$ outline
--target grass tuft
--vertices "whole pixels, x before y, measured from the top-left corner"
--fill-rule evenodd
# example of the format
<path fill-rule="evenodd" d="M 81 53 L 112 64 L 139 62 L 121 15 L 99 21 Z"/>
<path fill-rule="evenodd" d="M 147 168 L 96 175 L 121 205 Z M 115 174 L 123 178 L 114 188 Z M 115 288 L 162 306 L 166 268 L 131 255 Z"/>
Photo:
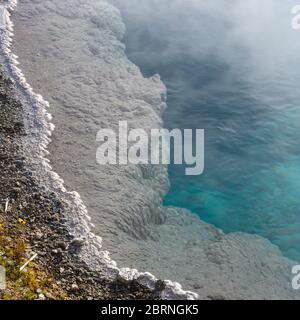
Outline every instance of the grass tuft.
<path fill-rule="evenodd" d="M 66 295 L 51 277 L 34 262 L 29 263 L 21 272 L 20 269 L 29 259 L 30 248 L 24 239 L 24 227 L 26 223 L 22 218 L 17 220 L 14 232 L 11 232 L 11 228 L 6 228 L 5 224 L 0 222 L 0 265 L 4 267 L 6 271 L 6 290 L 0 290 L 0 300 L 24 300 L 47 299 L 67 299 Z"/>

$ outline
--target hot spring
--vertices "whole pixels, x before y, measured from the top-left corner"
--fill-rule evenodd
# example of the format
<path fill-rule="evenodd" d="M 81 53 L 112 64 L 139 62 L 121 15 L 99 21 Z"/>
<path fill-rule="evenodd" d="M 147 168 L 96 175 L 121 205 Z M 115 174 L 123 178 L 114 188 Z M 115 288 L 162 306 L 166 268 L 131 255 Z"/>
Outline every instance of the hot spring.
<path fill-rule="evenodd" d="M 77 191 L 86 207 L 94 225 L 93 233 L 102 237 L 103 256 L 110 256 L 121 266 L 150 272 L 161 278 L 179 282 L 184 288 L 197 292 L 200 298 L 299 298 L 298 293 L 291 290 L 291 269 L 295 260 L 300 261 L 300 132 L 299 128 L 300 110 L 300 33 L 291 28 L 291 14 L 292 0 L 283 3 L 273 0 L 258 1 L 150 0 L 111 0 L 20 0 L 13 16 L 15 35 L 12 49 L 19 57 L 20 67 L 34 90 L 48 100 L 55 127 L 48 150 L 51 167 L 64 181 L 67 190 Z M 96 160 L 97 145 L 96 136 L 100 128 L 116 129 L 119 121 L 127 121 L 130 127 L 148 130 L 158 128 L 205 129 L 205 167 L 202 176 L 185 176 L 185 165 L 156 166 L 148 165 L 99 165 Z"/>

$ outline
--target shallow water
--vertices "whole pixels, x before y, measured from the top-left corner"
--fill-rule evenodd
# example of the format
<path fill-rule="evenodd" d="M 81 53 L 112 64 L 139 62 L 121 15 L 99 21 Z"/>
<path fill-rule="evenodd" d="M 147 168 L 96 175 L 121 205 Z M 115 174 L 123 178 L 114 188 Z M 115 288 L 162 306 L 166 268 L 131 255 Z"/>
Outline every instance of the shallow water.
<path fill-rule="evenodd" d="M 23 72 L 36 92 L 41 93 L 50 103 L 50 108 L 56 128 L 49 149 L 52 168 L 65 180 L 66 189 L 78 191 L 84 202 L 95 225 L 94 232 L 103 238 L 103 250 L 108 250 L 119 266 L 137 268 L 141 271 L 149 271 L 160 277 L 180 282 L 186 288 L 198 292 L 202 298 L 221 294 L 229 298 L 259 298 L 294 297 L 298 294 L 291 291 L 289 276 L 292 262 L 282 257 L 278 249 L 259 237 L 239 233 L 225 234 L 202 221 L 190 212 L 176 208 L 162 206 L 168 187 L 167 168 L 158 166 L 99 166 L 96 162 L 96 133 L 101 128 L 115 128 L 119 120 L 128 120 L 132 127 L 145 128 L 156 128 L 162 125 L 161 115 L 165 107 L 165 87 L 158 77 L 148 77 L 158 72 L 162 73 L 168 87 L 170 105 L 165 114 L 165 125 L 172 127 L 180 118 L 184 121 L 182 103 L 172 104 L 172 88 L 177 101 L 185 100 L 184 90 L 209 100 L 211 90 L 222 94 L 233 103 L 249 94 L 250 83 L 243 78 L 240 64 L 230 68 L 240 55 L 247 54 L 247 46 L 240 43 L 241 35 L 233 28 L 236 35 L 237 56 L 228 54 L 224 62 L 224 53 L 230 50 L 231 39 L 224 52 L 216 52 L 217 35 L 222 26 L 232 27 L 223 19 L 212 28 L 208 25 L 203 29 L 200 47 L 195 32 L 188 39 L 192 43 L 190 64 L 181 69 L 176 61 L 181 62 L 187 48 L 184 40 L 191 25 L 180 28 L 179 37 L 170 37 L 175 43 L 167 43 L 167 47 L 172 49 L 179 45 L 179 52 L 172 50 L 172 65 L 168 67 L 169 56 L 161 52 L 159 56 L 154 49 L 163 47 L 171 31 L 160 27 L 159 19 L 153 24 L 154 14 L 139 9 L 138 0 L 131 8 L 136 8 L 135 17 L 147 23 L 157 35 L 155 25 L 159 26 L 161 39 L 151 40 L 148 29 L 145 33 L 141 25 L 131 24 L 126 17 L 126 10 L 119 4 L 128 29 L 126 41 L 131 59 L 141 67 L 148 78 L 143 77 L 139 69 L 126 58 L 124 45 L 121 41 L 125 29 L 118 11 L 105 1 L 85 0 L 21 0 L 14 15 L 15 29 L 14 51 L 18 54 Z M 201 76 L 194 72 L 195 78 L 189 80 L 176 74 L 173 82 L 169 82 L 158 62 L 165 61 L 165 72 L 185 74 L 199 67 L 196 58 L 201 52 Z M 254 109 L 249 108 L 248 115 L 232 109 L 229 115 L 224 114 L 222 119 L 235 123 L 234 118 L 241 115 L 252 119 L 250 129 L 255 131 Z M 198 12 L 205 21 L 210 19 L 213 6 L 194 9 L 194 2 L 176 1 L 177 4 L 184 3 L 187 9 Z M 170 168 L 172 189 L 165 201 L 169 201 L 179 176 Z M 198 87 L 190 91 L 189 86 L 199 80 L 203 81 L 205 90 L 199 92 Z M 207 109 L 207 117 L 200 120 L 214 128 L 214 118 Z M 156 14 L 165 14 L 165 5 L 157 1 Z M 192 96 L 186 107 L 194 107 L 193 120 L 199 107 L 191 102 L 196 100 Z M 250 74 L 254 65 L 264 63 L 258 60 L 245 67 Z M 279 59 L 268 64 L 268 68 L 273 75 L 273 64 L 283 62 Z M 223 141 L 215 141 L 211 136 L 211 150 L 219 151 L 214 145 Z M 239 87 L 241 96 L 237 98 L 234 84 Z M 252 79 L 265 78 L 264 74 L 257 73 Z M 185 21 L 199 22 L 199 15 Z M 298 58 L 291 54 L 289 62 L 293 64 Z M 129 40 L 134 34 L 139 37 L 139 42 Z M 214 80 L 220 73 L 224 74 L 219 83 Z M 130 32 L 132 27 L 134 31 L 142 30 L 143 34 Z M 183 190 L 188 191 L 184 177 Z M 181 11 L 190 18 L 190 11 Z M 203 76 L 203 64 L 208 70 Z M 257 91 L 256 98 L 261 88 L 253 86 Z M 143 41 L 144 33 L 148 36 L 147 41 Z M 137 60 L 143 57 L 149 61 Z M 207 152 L 213 158 L 213 152 Z M 257 41 L 256 34 L 252 41 Z M 224 164 L 220 158 L 219 165 Z M 270 53 L 275 52 L 272 46 Z M 183 89 L 179 92 L 178 85 Z"/>
<path fill-rule="evenodd" d="M 120 7 L 127 29 L 125 41 L 128 55 L 147 75 L 159 73 L 168 89 L 168 108 L 164 114 L 164 125 L 169 128 L 205 128 L 205 171 L 202 176 L 188 177 L 184 175 L 184 166 L 169 166 L 171 188 L 165 200 L 165 204 L 189 209 L 203 219 L 227 232 L 241 231 L 264 236 L 280 247 L 283 253 L 290 258 L 300 261 L 300 125 L 300 91 L 299 87 L 300 73 L 300 35 L 291 29 L 289 22 L 291 4 L 279 5 L 270 0 L 263 8 L 253 1 L 252 11 L 247 6 L 227 5 L 226 12 L 218 11 L 217 3 L 208 5 L 203 3 L 176 1 L 170 8 L 167 1 L 161 4 L 156 0 L 123 2 L 116 0 L 116 4 Z M 241 20 L 247 9 L 250 19 Z"/>

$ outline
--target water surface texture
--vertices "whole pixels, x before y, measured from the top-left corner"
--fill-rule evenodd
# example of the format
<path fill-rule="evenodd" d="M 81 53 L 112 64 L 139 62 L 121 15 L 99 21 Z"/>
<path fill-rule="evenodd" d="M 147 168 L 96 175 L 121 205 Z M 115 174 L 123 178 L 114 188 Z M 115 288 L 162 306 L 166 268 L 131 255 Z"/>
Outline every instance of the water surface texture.
<path fill-rule="evenodd" d="M 282 235 L 285 231 L 290 237 L 298 234 L 287 227 L 287 220 L 297 229 L 296 211 L 291 208 L 297 205 L 297 188 L 295 176 L 297 165 L 298 76 L 299 48 L 296 34 L 291 34 L 289 9 L 266 0 L 263 5 L 258 1 L 171 1 L 112 1 L 121 11 L 105 0 L 21 0 L 13 17 L 15 24 L 14 52 L 19 56 L 20 66 L 31 86 L 49 102 L 55 128 L 48 150 L 53 169 L 65 182 L 68 191 L 77 191 L 87 208 L 94 227 L 93 232 L 102 238 L 102 248 L 121 267 L 128 267 L 150 272 L 161 278 L 179 282 L 186 289 L 197 292 L 200 298 L 299 298 L 299 293 L 291 290 L 290 271 L 294 262 L 282 256 L 278 248 L 262 237 L 239 232 L 227 233 L 203 221 L 200 217 L 222 227 L 225 231 L 244 230 L 262 234 L 275 242 L 267 233 Z M 149 129 L 167 127 L 206 128 L 206 164 L 205 175 L 193 179 L 184 177 L 180 167 L 170 168 L 171 188 L 168 195 L 169 185 L 168 167 L 151 165 L 103 166 L 96 163 L 96 135 L 100 128 L 116 128 L 120 120 L 128 120 L 130 127 Z M 269 216 L 260 214 L 261 202 L 270 205 Z M 281 212 L 287 205 L 290 209 L 283 220 Z M 166 85 L 168 92 L 168 109 L 166 105 Z M 268 14 L 260 16 L 258 8 Z M 250 209 L 257 218 L 250 216 Z M 97 251 L 91 250 L 91 258 Z M 157 73 L 161 74 L 163 83 Z"/>
<path fill-rule="evenodd" d="M 262 235 L 278 245 L 286 256 L 300 261 L 300 127 L 299 123 L 300 115 L 300 36 L 290 26 L 292 2 L 284 5 L 271 1 L 248 1 L 227 3 L 220 1 L 169 1 L 148 0 L 144 1 L 115 1 L 121 9 L 127 29 L 125 41 L 128 55 L 147 75 L 159 73 L 168 89 L 168 108 L 164 114 L 164 125 L 169 128 L 204 128 L 206 137 L 205 156 L 205 174 L 197 177 L 185 177 L 183 167 L 171 165 L 169 169 L 171 188 L 165 200 L 165 204 L 189 209 L 206 221 L 213 224 L 226 232 L 241 231 Z"/>

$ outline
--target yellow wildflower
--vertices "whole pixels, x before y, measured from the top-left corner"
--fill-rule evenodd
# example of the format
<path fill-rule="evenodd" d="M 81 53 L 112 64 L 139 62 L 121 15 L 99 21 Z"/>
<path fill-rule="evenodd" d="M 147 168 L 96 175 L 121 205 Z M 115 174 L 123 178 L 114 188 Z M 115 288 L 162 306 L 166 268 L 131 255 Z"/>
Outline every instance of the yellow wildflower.
<path fill-rule="evenodd" d="M 20 218 L 19 217 L 18 222 L 19 224 L 24 225 L 26 224 L 26 221 L 24 219 Z"/>

